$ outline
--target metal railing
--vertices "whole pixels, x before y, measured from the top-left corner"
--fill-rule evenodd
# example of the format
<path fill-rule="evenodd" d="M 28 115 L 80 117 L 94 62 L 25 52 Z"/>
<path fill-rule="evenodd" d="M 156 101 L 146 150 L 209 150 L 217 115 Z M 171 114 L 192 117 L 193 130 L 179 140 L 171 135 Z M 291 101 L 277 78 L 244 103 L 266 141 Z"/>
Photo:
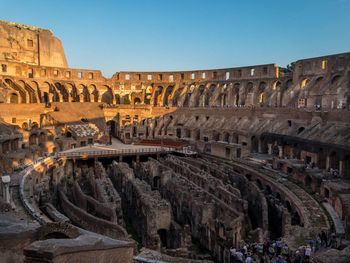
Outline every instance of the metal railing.
<path fill-rule="evenodd" d="M 124 155 L 145 154 L 151 154 L 160 153 L 171 152 L 176 150 L 175 148 L 165 147 L 161 147 L 157 148 L 153 148 L 131 149 L 127 149 L 105 150 L 101 150 L 95 151 L 97 150 L 85 151 L 65 152 L 61 152 L 56 155 L 59 157 L 69 157 L 90 156 L 107 156 Z"/>

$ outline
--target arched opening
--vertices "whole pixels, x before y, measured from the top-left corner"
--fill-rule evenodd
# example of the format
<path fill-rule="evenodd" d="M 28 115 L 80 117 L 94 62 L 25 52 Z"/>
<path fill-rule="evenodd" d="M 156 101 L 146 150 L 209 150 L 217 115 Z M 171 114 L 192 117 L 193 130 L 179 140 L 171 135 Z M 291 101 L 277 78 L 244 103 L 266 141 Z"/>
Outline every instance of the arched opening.
<path fill-rule="evenodd" d="M 115 104 L 121 104 L 121 98 L 119 94 L 115 94 Z"/>
<path fill-rule="evenodd" d="M 135 98 L 134 99 L 134 105 L 138 105 L 141 104 L 141 99 L 137 97 Z"/>
<path fill-rule="evenodd" d="M 301 221 L 299 213 L 296 211 L 293 213 L 292 212 L 291 225 L 301 225 Z"/>
<path fill-rule="evenodd" d="M 22 125 L 22 129 L 24 130 L 28 130 L 29 128 L 29 126 L 27 122 L 24 122 Z"/>
<path fill-rule="evenodd" d="M 160 238 L 161 243 L 161 247 L 167 247 L 167 231 L 164 229 L 159 229 L 157 232 Z"/>
<path fill-rule="evenodd" d="M 214 130 L 212 133 L 212 140 L 217 141 L 219 141 L 220 134 L 218 134 L 220 133 Z"/>
<path fill-rule="evenodd" d="M 39 144 L 42 145 L 46 142 L 46 134 L 42 132 L 42 133 L 39 134 Z"/>
<path fill-rule="evenodd" d="M 287 209 L 289 212 L 290 214 L 292 211 L 292 207 L 289 201 L 287 199 L 285 203 Z"/>
<path fill-rule="evenodd" d="M 99 94 L 99 93 L 95 85 L 91 84 L 89 87 L 90 99 L 91 102 L 98 102 Z"/>
<path fill-rule="evenodd" d="M 324 188 L 324 195 L 326 199 L 327 197 L 327 200 L 330 196 L 330 192 L 328 188 Z"/>
<path fill-rule="evenodd" d="M 222 134 L 222 141 L 229 143 L 229 133 L 225 132 Z"/>
<path fill-rule="evenodd" d="M 205 87 L 204 85 L 200 85 L 198 89 L 198 98 L 195 103 L 195 106 L 204 106 L 205 104 Z"/>
<path fill-rule="evenodd" d="M 111 135 L 115 137 L 117 137 L 117 129 L 118 125 L 116 125 L 116 121 L 112 120 L 111 120 L 106 123 L 107 125 L 107 130 L 109 131 L 109 135 Z"/>
<path fill-rule="evenodd" d="M 161 100 L 161 96 L 163 89 L 163 87 L 162 86 L 158 86 L 154 93 L 153 101 L 152 105 L 153 103 L 153 106 L 162 106 L 160 105 L 161 103 L 160 104 Z"/>
<path fill-rule="evenodd" d="M 39 124 L 37 122 L 33 122 L 31 125 L 31 128 L 34 129 L 35 129 L 39 128 Z"/>
<path fill-rule="evenodd" d="M 101 101 L 108 104 L 112 104 L 113 102 L 113 94 L 110 88 L 106 88 L 108 89 L 102 94 Z"/>
<path fill-rule="evenodd" d="M 176 130 L 176 137 L 180 139 L 181 137 L 181 130 L 182 129 L 178 128 Z"/>
<path fill-rule="evenodd" d="M 329 167 L 334 169 L 338 169 L 339 167 L 339 160 L 336 152 L 334 150 L 329 156 Z"/>
<path fill-rule="evenodd" d="M 61 95 L 63 102 L 68 102 L 69 100 L 69 95 L 67 90 L 65 86 L 58 82 L 54 84 L 54 85 L 61 94 Z"/>
<path fill-rule="evenodd" d="M 37 138 L 38 138 L 36 134 L 31 134 L 29 138 L 29 145 L 36 145 L 37 143 Z"/>
<path fill-rule="evenodd" d="M 305 78 L 306 79 L 301 80 L 300 84 L 300 88 L 303 89 L 305 88 L 309 81 L 309 80 Z"/>
<path fill-rule="evenodd" d="M 257 153 L 258 151 L 259 146 L 259 142 L 256 136 L 252 136 L 251 139 L 251 152 L 253 153 Z"/>
<path fill-rule="evenodd" d="M 234 105 L 236 106 L 240 105 L 239 104 L 240 95 L 239 97 L 240 90 L 240 83 L 235 83 L 233 88 L 234 100 Z"/>
<path fill-rule="evenodd" d="M 200 140 L 200 130 L 198 129 L 196 130 L 194 130 L 194 134 L 193 138 L 197 141 Z"/>
<path fill-rule="evenodd" d="M 337 83 L 338 81 L 341 77 L 340 75 L 336 75 L 332 77 L 331 82 L 332 85 Z"/>
<path fill-rule="evenodd" d="M 153 89 L 152 86 L 148 86 L 145 91 L 144 102 L 145 104 L 149 105 L 150 103 L 151 98 Z"/>
<path fill-rule="evenodd" d="M 155 189 L 159 189 L 160 187 L 160 176 L 155 176 L 153 179 L 153 188 Z"/>
<path fill-rule="evenodd" d="M 266 88 L 266 84 L 265 82 L 261 82 L 259 85 L 258 92 L 258 102 L 260 105 L 264 105 L 264 101 L 265 103 L 264 98 L 265 100 L 264 96 L 264 93 Z"/>
<path fill-rule="evenodd" d="M 239 136 L 237 134 L 233 134 L 232 137 L 232 143 L 238 144 L 239 140 Z"/>
<path fill-rule="evenodd" d="M 215 91 L 216 87 L 215 83 L 214 85 L 213 83 L 209 88 L 206 95 L 205 100 L 205 106 L 209 106 L 210 101 Z"/>
<path fill-rule="evenodd" d="M 173 91 L 174 87 L 173 86 L 169 86 L 168 88 L 167 86 L 164 96 L 164 100 L 163 105 L 165 106 L 169 106 L 169 101 L 171 101 L 171 95 Z"/>
<path fill-rule="evenodd" d="M 266 185 L 265 189 L 265 193 L 268 195 L 272 195 L 272 190 L 270 186 L 268 185 Z"/>
<path fill-rule="evenodd" d="M 191 93 L 187 93 L 186 92 L 184 101 L 183 106 L 185 107 L 189 107 L 189 103 L 191 95 Z"/>
<path fill-rule="evenodd" d="M 26 100 L 27 98 L 25 90 L 19 85 L 10 79 L 5 79 L 5 82 L 14 90 L 18 93 L 20 98 L 21 98 L 19 102 L 19 99 L 18 102 L 22 103 L 26 103 Z"/>
<path fill-rule="evenodd" d="M 90 102 L 91 100 L 89 91 L 87 87 L 82 85 L 80 86 L 82 86 L 82 90 L 83 102 Z"/>
<path fill-rule="evenodd" d="M 128 94 L 125 95 L 121 98 L 122 104 L 126 105 L 130 105 L 131 103 L 130 99 L 130 95 Z"/>
<path fill-rule="evenodd" d="M 19 99 L 17 94 L 15 93 L 11 93 L 10 95 L 9 102 L 12 104 L 17 104 L 19 103 Z"/>

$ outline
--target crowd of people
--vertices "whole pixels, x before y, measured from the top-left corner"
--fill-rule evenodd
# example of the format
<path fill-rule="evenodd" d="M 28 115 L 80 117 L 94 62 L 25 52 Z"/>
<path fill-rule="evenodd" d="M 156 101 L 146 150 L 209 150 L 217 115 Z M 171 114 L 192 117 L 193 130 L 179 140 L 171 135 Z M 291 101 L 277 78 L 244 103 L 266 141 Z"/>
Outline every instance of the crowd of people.
<path fill-rule="evenodd" d="M 306 245 L 300 246 L 297 250 L 293 251 L 289 248 L 288 244 L 280 238 L 276 240 L 266 240 L 264 243 L 248 244 L 243 245 L 241 249 L 237 249 L 233 248 L 230 249 L 231 259 L 230 263 L 305 263 L 310 262 L 310 258 L 313 254 L 317 252 L 322 248 L 328 247 L 332 247 L 336 246 L 336 242 L 335 235 L 330 235 L 330 237 L 323 231 L 317 235 L 315 239 L 310 239 Z"/>

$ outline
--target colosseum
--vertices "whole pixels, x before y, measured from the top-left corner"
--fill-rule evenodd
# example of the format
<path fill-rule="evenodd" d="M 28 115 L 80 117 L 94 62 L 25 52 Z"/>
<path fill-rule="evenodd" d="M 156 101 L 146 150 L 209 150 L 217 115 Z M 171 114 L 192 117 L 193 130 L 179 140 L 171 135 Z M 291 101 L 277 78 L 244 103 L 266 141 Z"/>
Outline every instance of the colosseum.
<path fill-rule="evenodd" d="M 202 263 L 207 262 L 232 263 L 252 256 L 256 262 L 274 262 L 267 258 L 292 259 L 301 257 L 308 262 L 350 262 L 350 52 L 292 61 L 286 68 L 272 64 L 216 69 L 168 72 L 118 72 L 108 79 L 98 70 L 69 68 L 61 41 L 49 30 L 0 20 L 0 234 L 0 262 L 88 262 L 144 263 L 161 262 Z M 310 249 L 311 259 L 305 257 Z"/>

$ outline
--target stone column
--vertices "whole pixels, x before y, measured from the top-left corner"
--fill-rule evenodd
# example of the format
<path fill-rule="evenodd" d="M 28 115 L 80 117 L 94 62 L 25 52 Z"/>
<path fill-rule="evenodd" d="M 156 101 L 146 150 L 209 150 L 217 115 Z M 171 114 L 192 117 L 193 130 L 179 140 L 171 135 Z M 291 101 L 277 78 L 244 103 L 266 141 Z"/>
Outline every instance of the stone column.
<path fill-rule="evenodd" d="M 283 146 L 278 146 L 279 154 L 279 158 L 283 158 Z"/>
<path fill-rule="evenodd" d="M 258 142 L 258 153 L 262 153 L 262 144 L 260 139 Z"/>
<path fill-rule="evenodd" d="M 345 164 L 344 166 L 344 162 L 345 161 L 341 160 L 339 162 L 339 176 L 342 177 L 344 176 L 344 170 L 345 166 L 344 168 Z"/>
<path fill-rule="evenodd" d="M 330 158 L 331 157 L 327 156 L 326 161 L 326 169 L 327 171 L 330 167 Z"/>
<path fill-rule="evenodd" d="M 268 154 L 271 155 L 272 155 L 272 144 L 268 144 Z"/>
<path fill-rule="evenodd" d="M 6 203 L 10 204 L 11 199 L 10 192 L 10 176 L 8 175 L 6 175 L 1 177 L 2 187 L 3 199 Z"/>

